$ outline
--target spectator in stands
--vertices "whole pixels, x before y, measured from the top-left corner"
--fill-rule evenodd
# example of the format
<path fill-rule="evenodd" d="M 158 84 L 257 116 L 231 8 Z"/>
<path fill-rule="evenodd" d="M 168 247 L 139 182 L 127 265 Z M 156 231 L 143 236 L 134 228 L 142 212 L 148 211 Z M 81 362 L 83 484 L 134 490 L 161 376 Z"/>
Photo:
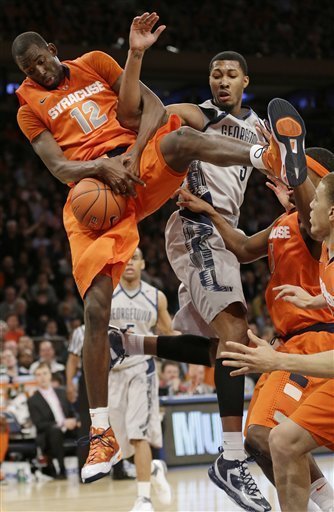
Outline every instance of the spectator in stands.
<path fill-rule="evenodd" d="M 16 358 L 18 355 L 18 343 L 14 340 L 6 340 L 3 345 L 3 350 L 10 350 L 14 355 Z"/>
<path fill-rule="evenodd" d="M 51 342 L 46 340 L 40 342 L 39 347 L 39 359 L 31 365 L 30 369 L 30 373 L 35 374 L 35 370 L 42 362 L 47 364 L 50 368 L 52 373 L 61 372 L 62 374 L 65 370 L 65 366 L 57 361 L 55 357 L 55 351 L 53 346 Z"/>
<path fill-rule="evenodd" d="M 35 352 L 35 348 L 33 339 L 28 336 L 23 336 L 19 339 L 18 344 L 18 348 L 19 352 L 23 350 L 24 349 L 30 349 L 34 356 Z"/>
<path fill-rule="evenodd" d="M 2 349 L 5 335 L 8 330 L 8 328 L 7 324 L 4 320 L 0 320 L 0 349 Z"/>
<path fill-rule="evenodd" d="M 19 324 L 23 330 L 25 330 L 27 326 L 28 322 L 27 315 L 27 302 L 24 298 L 20 297 L 18 297 L 15 302 L 15 312 L 18 318 Z"/>
<path fill-rule="evenodd" d="M 12 286 L 7 286 L 5 289 L 4 295 L 4 299 L 0 304 L 0 318 L 1 320 L 5 320 L 9 313 L 14 313 L 15 311 L 16 291 L 14 287 Z"/>
<path fill-rule="evenodd" d="M 1 357 L 1 362 L 2 364 L 6 369 L 5 375 L 7 375 L 9 379 L 9 383 L 13 383 L 18 376 L 22 375 L 19 368 L 17 359 L 11 350 L 7 349 L 2 352 Z"/>
<path fill-rule="evenodd" d="M 14 340 L 18 343 L 19 338 L 25 334 L 25 333 L 21 326 L 20 325 L 18 315 L 15 313 L 9 313 L 6 318 L 6 322 L 8 327 L 8 331 L 6 333 L 4 337 L 5 341 L 10 340 Z"/>
<path fill-rule="evenodd" d="M 214 388 L 205 383 L 205 367 L 202 365 L 188 364 L 187 383 L 187 393 L 192 395 L 209 394 L 214 393 Z"/>
<path fill-rule="evenodd" d="M 75 439 L 77 434 L 78 420 L 72 405 L 66 397 L 65 390 L 60 387 L 54 389 L 51 384 L 52 376 L 50 368 L 47 363 L 39 363 L 35 369 L 35 377 L 37 385 L 37 389 L 33 395 L 28 399 L 28 405 L 31 418 L 37 430 L 37 444 L 41 449 L 43 454 L 48 456 L 48 466 L 49 474 L 54 477 L 60 479 L 65 479 L 66 475 L 64 463 L 64 447 L 63 443 L 65 438 L 71 438 Z M 58 462 L 59 469 L 54 466 L 52 459 L 56 459 Z"/>
<path fill-rule="evenodd" d="M 159 388 L 159 395 L 167 395 L 171 396 L 180 394 L 187 393 L 187 388 L 186 384 L 182 382 L 181 377 L 181 368 L 179 363 L 172 361 L 166 360 L 162 362 L 161 368 Z"/>
<path fill-rule="evenodd" d="M 49 282 L 48 276 L 45 272 L 41 272 L 37 278 L 37 282 L 30 288 L 31 295 L 33 299 L 37 299 L 37 296 L 42 292 L 46 294 L 47 298 L 47 302 L 54 305 L 57 301 L 57 296 L 55 291 L 53 287 Z"/>
<path fill-rule="evenodd" d="M 18 360 L 19 370 L 22 375 L 25 374 L 30 374 L 30 368 L 34 361 L 34 356 L 32 351 L 28 348 L 23 348 L 25 349 L 19 350 L 18 356 Z"/>

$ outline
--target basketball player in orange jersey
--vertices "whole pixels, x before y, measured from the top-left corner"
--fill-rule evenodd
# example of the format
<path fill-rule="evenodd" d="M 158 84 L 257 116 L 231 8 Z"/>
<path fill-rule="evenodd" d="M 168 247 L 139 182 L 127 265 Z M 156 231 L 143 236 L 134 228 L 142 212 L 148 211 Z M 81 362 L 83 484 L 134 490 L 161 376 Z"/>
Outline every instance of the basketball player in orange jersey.
<path fill-rule="evenodd" d="M 192 195 L 188 191 L 180 190 L 179 204 L 195 211 L 201 211 L 210 216 L 226 244 L 237 256 L 240 261 L 247 262 L 257 259 L 268 253 L 271 276 L 266 292 L 266 298 L 268 309 L 276 329 L 284 343 L 278 350 L 283 352 L 311 354 L 333 349 L 334 327 L 333 317 L 326 307 L 312 311 L 300 310 L 290 302 L 277 301 L 275 287 L 287 281 L 298 286 L 302 286 L 313 295 L 320 294 L 319 279 L 319 259 L 322 245 L 312 239 L 310 228 L 299 222 L 298 213 L 294 210 L 281 216 L 274 224 L 261 232 L 249 237 L 231 228 L 207 203 Z M 317 378 L 308 378 L 289 372 L 277 371 L 272 374 L 265 374 L 258 382 L 249 409 L 246 428 L 246 449 L 255 459 L 270 480 L 274 483 L 274 477 L 270 458 L 269 437 L 270 431 L 282 420 L 294 413 L 300 403 L 313 393 L 324 381 Z M 314 184 L 318 183 L 321 176 L 328 174 L 328 170 L 334 171 L 334 154 L 318 147 L 307 150 L 308 173 Z M 329 510 L 328 505 L 333 491 L 312 459 L 310 459 L 312 486 L 311 498 L 324 510 Z M 296 200 L 305 220 L 310 209 L 309 197 L 314 189 L 309 178 L 306 185 L 295 189 Z M 227 352 L 222 352 L 221 358 L 231 357 Z M 224 361 L 224 366 L 234 366 L 228 361 Z M 315 491 L 325 483 L 320 492 Z M 304 206 L 303 196 L 308 198 Z"/>
<path fill-rule="evenodd" d="M 135 81 L 131 88 L 132 71 L 127 69 L 133 60 L 154 42 L 164 28 L 151 32 L 158 18 L 156 14 L 145 14 L 136 19 L 136 37 L 124 72 L 111 57 L 101 52 L 90 52 L 73 61 L 59 62 L 55 45 L 47 43 L 39 34 L 28 32 L 19 35 L 13 42 L 12 53 L 17 65 L 28 76 L 17 91 L 20 104 L 18 115 L 19 126 L 51 173 L 63 183 L 71 185 L 86 177 L 97 177 L 108 183 L 115 192 L 129 195 L 126 212 L 120 222 L 112 228 L 101 233 L 88 231 L 77 222 L 70 208 L 71 190 L 64 208 L 64 223 L 71 248 L 74 278 L 84 302 L 85 318 L 84 366 L 92 421 L 90 453 L 83 471 L 83 479 L 87 482 L 103 477 L 120 456 L 119 448 L 108 422 L 107 391 L 109 360 L 108 325 L 112 292 L 138 243 L 137 223 L 160 207 L 172 194 L 181 183 L 192 160 L 199 159 L 223 166 L 232 164 L 249 165 L 267 169 L 275 174 L 286 168 L 293 170 L 291 165 L 284 166 L 285 160 L 275 146 L 265 148 L 227 137 L 203 134 L 189 127 L 181 128 L 181 119 L 176 115 L 166 116 L 161 101 L 149 90 Z M 183 336 L 180 346 L 190 362 L 200 350 L 194 347 L 194 338 Z M 123 91 L 132 90 L 138 104 L 136 109 Z M 160 351 L 160 356 L 176 359 L 178 351 L 174 349 L 174 354 Z M 190 116 L 182 122 L 197 127 L 194 118 Z M 199 338 L 205 341 L 206 352 L 202 350 L 201 357 L 207 356 L 207 338 Z M 122 127 L 118 120 L 128 124 L 132 129 Z"/>
<path fill-rule="evenodd" d="M 226 365 L 241 368 L 231 374 L 238 375 L 256 372 L 271 372 L 277 370 L 287 370 L 317 377 L 326 377 L 331 378 L 312 393 L 285 422 L 281 423 L 272 430 L 269 437 L 269 443 L 273 464 L 275 481 L 282 511 L 306 511 L 310 492 L 319 493 L 328 483 L 324 480 L 310 486 L 310 474 L 308 470 L 307 454 L 319 446 L 326 446 L 334 451 L 334 428 L 333 415 L 334 393 L 334 350 L 310 355 L 289 354 L 276 352 L 264 341 L 249 333 L 251 339 L 257 348 L 242 347 L 238 344 L 231 342 L 227 343 L 230 349 L 236 350 L 236 353 L 227 353 L 233 360 L 225 361 Z M 317 188 L 311 206 L 311 233 L 314 238 L 323 241 L 319 272 L 320 278 L 321 294 L 316 296 L 310 294 L 302 288 L 290 285 L 283 285 L 276 288 L 280 291 L 276 298 L 278 300 L 283 299 L 302 309 L 317 309 L 326 305 L 334 314 L 334 175 L 330 174 L 323 178 Z M 317 503 L 322 510 L 333 510 L 334 496 L 333 492 L 326 502 Z"/>

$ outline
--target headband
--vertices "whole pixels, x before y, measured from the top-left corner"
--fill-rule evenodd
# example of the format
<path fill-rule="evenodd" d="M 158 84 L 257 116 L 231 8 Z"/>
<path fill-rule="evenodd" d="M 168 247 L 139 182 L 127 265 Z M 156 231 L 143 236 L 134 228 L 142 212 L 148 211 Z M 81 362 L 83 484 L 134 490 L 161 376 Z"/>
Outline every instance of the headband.
<path fill-rule="evenodd" d="M 311 169 L 313 171 L 321 178 L 325 176 L 330 173 L 324 166 L 311 157 L 307 155 L 306 154 L 307 167 Z"/>

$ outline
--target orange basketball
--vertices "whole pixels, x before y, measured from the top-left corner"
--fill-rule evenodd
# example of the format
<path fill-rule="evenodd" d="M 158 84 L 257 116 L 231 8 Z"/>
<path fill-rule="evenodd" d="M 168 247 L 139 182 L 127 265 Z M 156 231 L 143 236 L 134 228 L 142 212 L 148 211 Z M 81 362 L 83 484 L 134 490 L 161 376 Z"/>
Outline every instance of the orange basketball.
<path fill-rule="evenodd" d="M 76 184 L 73 190 L 71 200 L 71 205 L 73 213 L 77 220 L 86 227 L 92 230 L 105 230 L 116 224 L 122 216 L 126 207 L 126 198 L 120 195 L 116 195 L 109 186 L 94 178 L 85 178 Z"/>

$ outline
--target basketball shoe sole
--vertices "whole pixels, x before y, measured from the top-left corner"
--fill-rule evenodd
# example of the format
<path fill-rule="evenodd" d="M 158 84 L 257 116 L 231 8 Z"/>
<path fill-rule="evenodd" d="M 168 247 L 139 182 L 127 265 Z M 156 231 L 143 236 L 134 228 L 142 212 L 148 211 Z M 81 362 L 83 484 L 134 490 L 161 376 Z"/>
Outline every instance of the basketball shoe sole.
<path fill-rule="evenodd" d="M 302 184 L 306 180 L 307 174 L 307 168 L 305 152 L 305 139 L 306 131 L 303 119 L 297 111 L 288 101 L 278 98 L 271 100 L 268 106 L 268 116 L 272 132 L 272 135 L 278 146 L 280 157 L 280 178 L 284 183 L 290 187 L 296 187 Z"/>

